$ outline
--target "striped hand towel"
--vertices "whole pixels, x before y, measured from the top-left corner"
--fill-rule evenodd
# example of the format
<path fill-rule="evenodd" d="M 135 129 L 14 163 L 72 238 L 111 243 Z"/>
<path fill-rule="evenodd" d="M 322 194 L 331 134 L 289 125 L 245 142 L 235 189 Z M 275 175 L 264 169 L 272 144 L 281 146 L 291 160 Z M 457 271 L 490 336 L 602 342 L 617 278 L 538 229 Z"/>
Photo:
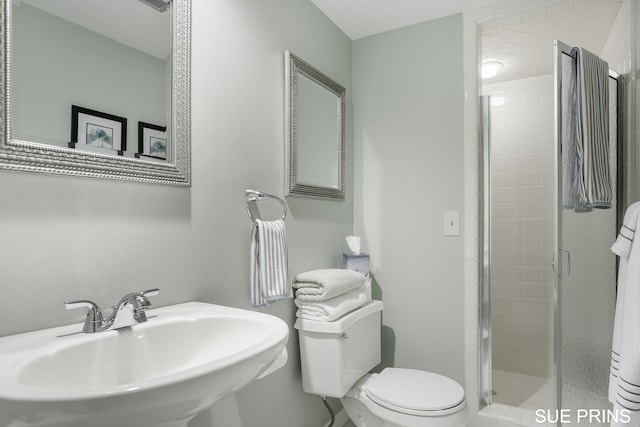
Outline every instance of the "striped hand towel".
<path fill-rule="evenodd" d="M 577 104 L 576 109 L 577 164 L 578 208 L 611 208 L 612 189 L 610 181 L 609 152 L 609 88 L 608 83 L 609 69 L 607 63 L 592 53 L 582 48 L 574 47 L 571 53 L 576 55 L 577 64 L 576 89 L 575 95 Z"/>
<path fill-rule="evenodd" d="M 285 224 L 283 220 L 267 221 L 256 219 L 252 226 L 251 235 L 251 302 L 253 306 L 263 306 L 279 300 L 293 297 L 292 289 L 288 277 L 288 256 L 286 240 Z"/>

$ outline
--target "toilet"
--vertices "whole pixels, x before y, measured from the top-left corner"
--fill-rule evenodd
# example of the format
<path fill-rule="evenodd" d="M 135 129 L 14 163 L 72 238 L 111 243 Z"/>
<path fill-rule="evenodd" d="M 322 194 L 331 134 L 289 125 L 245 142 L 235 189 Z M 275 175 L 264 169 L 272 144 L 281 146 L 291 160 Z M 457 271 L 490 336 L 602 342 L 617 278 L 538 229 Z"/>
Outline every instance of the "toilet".
<path fill-rule="evenodd" d="M 357 427 L 464 427 L 466 423 L 466 403 L 463 388 L 454 380 L 435 373 L 413 369 L 395 368 L 386 368 L 378 374 L 368 374 L 370 370 L 381 362 L 381 314 L 384 304 L 380 301 L 371 301 L 358 309 L 331 322 L 321 322 L 304 319 L 297 319 L 294 326 L 298 331 L 300 345 L 303 391 L 321 396 L 339 398 L 347 414 Z"/>

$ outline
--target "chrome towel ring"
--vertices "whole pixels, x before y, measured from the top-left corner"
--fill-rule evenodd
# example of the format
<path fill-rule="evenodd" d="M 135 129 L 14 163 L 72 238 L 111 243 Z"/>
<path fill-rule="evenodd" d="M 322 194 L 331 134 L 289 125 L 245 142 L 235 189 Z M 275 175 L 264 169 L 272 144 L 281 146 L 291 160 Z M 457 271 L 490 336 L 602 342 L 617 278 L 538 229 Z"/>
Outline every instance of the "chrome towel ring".
<path fill-rule="evenodd" d="M 248 188 L 245 192 L 247 202 L 254 202 L 265 199 L 269 198 L 278 201 L 281 205 L 283 209 L 282 215 L 280 219 L 285 220 L 287 213 L 287 208 L 286 204 L 283 200 L 276 196 L 258 191 L 249 189 Z M 248 215 L 252 222 L 256 223 L 256 219 L 252 213 L 248 205 L 246 209 Z"/>

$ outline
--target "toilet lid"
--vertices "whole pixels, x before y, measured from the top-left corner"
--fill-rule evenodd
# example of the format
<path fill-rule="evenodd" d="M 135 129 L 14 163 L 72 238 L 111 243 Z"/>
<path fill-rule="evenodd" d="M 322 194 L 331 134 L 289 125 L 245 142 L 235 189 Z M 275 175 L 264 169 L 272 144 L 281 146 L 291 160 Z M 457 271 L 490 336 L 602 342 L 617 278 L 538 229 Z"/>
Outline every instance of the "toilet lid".
<path fill-rule="evenodd" d="M 404 410 L 419 411 L 437 411 L 452 408 L 464 401 L 464 390 L 458 383 L 447 377 L 435 373 L 411 369 L 395 368 L 386 368 L 379 375 L 374 375 L 366 385 L 366 394 L 377 403 L 390 409 L 400 411 Z"/>

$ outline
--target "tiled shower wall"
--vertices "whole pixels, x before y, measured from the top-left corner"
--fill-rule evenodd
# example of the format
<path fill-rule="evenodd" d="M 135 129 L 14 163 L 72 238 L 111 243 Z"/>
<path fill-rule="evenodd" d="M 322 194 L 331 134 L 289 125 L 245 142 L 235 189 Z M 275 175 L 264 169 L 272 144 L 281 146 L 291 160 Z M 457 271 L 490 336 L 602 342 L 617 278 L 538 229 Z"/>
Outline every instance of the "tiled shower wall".
<path fill-rule="evenodd" d="M 492 96 L 491 121 L 491 193 L 491 225 L 492 229 L 491 288 L 492 354 L 493 369 L 551 379 L 553 372 L 553 284 L 551 266 L 553 239 L 553 75 L 548 75 L 483 86 L 483 94 Z"/>

